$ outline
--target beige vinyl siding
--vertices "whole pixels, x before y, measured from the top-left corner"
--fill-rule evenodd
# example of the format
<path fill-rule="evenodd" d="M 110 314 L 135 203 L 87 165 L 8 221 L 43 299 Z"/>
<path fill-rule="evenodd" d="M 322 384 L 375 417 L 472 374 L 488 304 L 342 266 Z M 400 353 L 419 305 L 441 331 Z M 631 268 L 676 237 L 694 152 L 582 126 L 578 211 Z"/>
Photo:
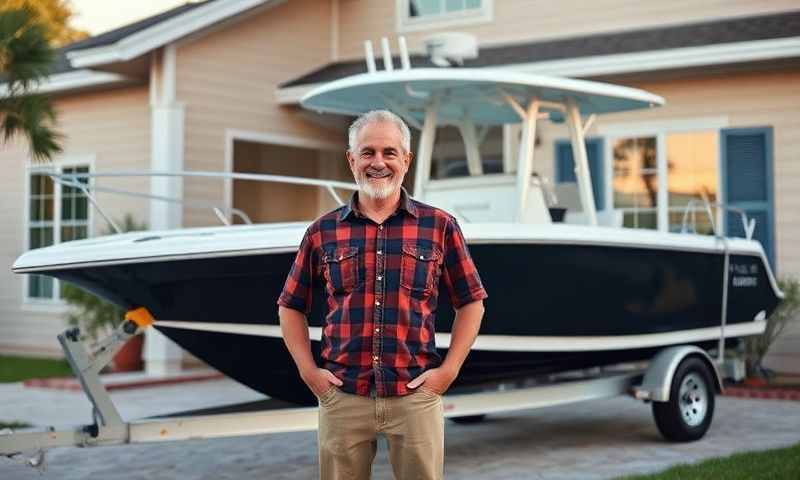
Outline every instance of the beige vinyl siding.
<path fill-rule="evenodd" d="M 59 356 L 61 351 L 55 336 L 65 328 L 64 306 L 31 304 L 24 301 L 24 277 L 11 273 L 11 267 L 18 256 L 27 250 L 25 209 L 28 156 L 27 145 L 23 140 L 4 145 L 0 151 L 0 162 L 4 167 L 4 174 L 0 176 L 0 202 L 4 206 L 0 211 L 0 263 L 5 267 L 0 270 L 0 352 Z M 93 158 L 95 171 L 144 169 L 149 167 L 149 110 L 147 90 L 143 87 L 127 88 L 95 93 L 84 93 L 54 100 L 59 116 L 59 129 L 64 135 L 64 152 L 54 160 Z M 149 210 L 146 202 L 107 194 L 98 194 L 99 204 L 115 218 L 121 218 L 123 213 L 130 212 L 141 221 L 147 221 Z M 138 179 L 115 180 L 101 180 L 99 184 L 138 191 L 147 191 L 150 182 Z M 103 232 L 106 227 L 100 216 L 92 210 L 89 217 L 93 219 L 95 235 Z"/>
<path fill-rule="evenodd" d="M 477 36 L 480 45 L 500 44 L 552 39 L 628 30 L 660 27 L 665 25 L 712 21 L 716 19 L 764 14 L 798 9 L 796 0 L 775 0 L 768 2 L 756 0 L 683 0 L 667 2 L 658 2 L 634 0 L 602 0 L 590 2 L 571 0 L 556 2 L 545 0 L 493 0 L 493 21 L 471 25 L 460 25 L 444 28 L 432 24 L 428 29 L 404 33 L 412 50 L 421 52 L 423 38 L 439 31 L 454 31 L 471 33 Z M 342 58 L 363 58 L 363 40 L 379 41 L 382 36 L 396 37 L 396 0 L 339 0 L 339 53 Z"/>
<path fill-rule="evenodd" d="M 328 62 L 330 58 L 330 3 L 305 0 L 289 2 L 266 10 L 242 21 L 218 30 L 207 36 L 179 45 L 177 55 L 177 101 L 185 105 L 185 150 L 184 165 L 186 169 L 222 171 L 225 167 L 224 162 L 226 129 L 286 135 L 296 138 L 344 142 L 338 133 L 331 133 L 307 119 L 307 114 L 298 109 L 278 106 L 274 98 L 277 85 Z M 224 195 L 223 181 L 190 179 L 184 183 L 184 195 L 191 199 L 201 199 L 222 204 Z M 212 213 L 199 210 L 184 210 L 184 227 L 218 223 Z"/>

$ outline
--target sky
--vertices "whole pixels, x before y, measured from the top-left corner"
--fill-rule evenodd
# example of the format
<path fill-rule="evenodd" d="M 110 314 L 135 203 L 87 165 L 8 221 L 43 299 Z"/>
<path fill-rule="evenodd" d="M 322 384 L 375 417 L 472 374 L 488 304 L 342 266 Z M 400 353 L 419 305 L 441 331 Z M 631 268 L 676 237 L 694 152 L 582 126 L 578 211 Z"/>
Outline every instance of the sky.
<path fill-rule="evenodd" d="M 75 14 L 71 25 L 76 28 L 88 31 L 91 35 L 95 35 L 161 12 L 182 4 L 189 3 L 187 0 L 69 0 Z"/>

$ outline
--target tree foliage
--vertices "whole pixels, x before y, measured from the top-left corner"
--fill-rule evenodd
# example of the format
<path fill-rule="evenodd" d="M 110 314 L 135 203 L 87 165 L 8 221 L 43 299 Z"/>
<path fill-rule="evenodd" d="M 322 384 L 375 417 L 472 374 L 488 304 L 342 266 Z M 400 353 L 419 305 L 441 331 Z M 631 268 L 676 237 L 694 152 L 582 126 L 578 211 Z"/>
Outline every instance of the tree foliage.
<path fill-rule="evenodd" d="M 0 135 L 4 143 L 19 135 L 27 137 L 31 154 L 34 160 L 38 161 L 51 159 L 53 155 L 61 151 L 60 141 L 62 136 L 55 130 L 56 114 L 49 97 L 32 92 L 49 73 L 55 54 L 48 40 L 48 30 L 44 24 L 35 20 L 35 15 L 29 6 L 17 9 L 0 9 L 0 81 L 4 81 L 5 92 L 0 93 Z"/>
<path fill-rule="evenodd" d="M 0 0 L 0 11 L 20 9 L 27 7 L 30 11 L 34 21 L 43 25 L 47 30 L 46 36 L 50 44 L 55 47 L 60 47 L 88 37 L 88 32 L 71 27 L 70 22 L 75 15 L 69 0 Z"/>

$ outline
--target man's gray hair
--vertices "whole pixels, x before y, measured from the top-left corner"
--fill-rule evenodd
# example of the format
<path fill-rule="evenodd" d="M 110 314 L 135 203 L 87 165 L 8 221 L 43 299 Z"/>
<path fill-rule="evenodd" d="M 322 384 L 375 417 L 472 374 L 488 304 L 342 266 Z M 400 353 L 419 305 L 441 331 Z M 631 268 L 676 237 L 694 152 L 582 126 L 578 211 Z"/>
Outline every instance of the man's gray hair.
<path fill-rule="evenodd" d="M 350 153 L 355 153 L 358 134 L 364 126 L 372 123 L 385 122 L 392 123 L 397 127 L 401 134 L 401 144 L 406 153 L 410 152 L 411 135 L 408 127 L 404 121 L 397 115 L 387 110 L 373 110 L 365 113 L 358 117 L 350 126 L 348 131 L 349 149 Z"/>

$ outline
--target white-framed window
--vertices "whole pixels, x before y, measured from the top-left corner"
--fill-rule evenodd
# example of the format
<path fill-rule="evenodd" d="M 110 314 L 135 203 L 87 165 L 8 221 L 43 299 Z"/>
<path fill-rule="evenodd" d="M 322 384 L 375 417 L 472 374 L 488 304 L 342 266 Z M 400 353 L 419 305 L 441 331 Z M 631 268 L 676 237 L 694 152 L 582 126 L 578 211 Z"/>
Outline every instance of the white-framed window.
<path fill-rule="evenodd" d="M 87 173 L 91 172 L 92 158 L 83 160 L 65 161 L 45 166 L 29 166 L 27 174 L 26 204 L 25 229 L 26 249 L 36 249 L 68 241 L 89 238 L 92 234 L 92 217 L 88 200 L 81 190 L 73 187 L 60 185 L 48 175 L 53 172 L 70 173 Z M 46 276 L 32 274 L 25 276 L 24 287 L 24 298 L 26 303 L 35 304 L 61 304 L 60 285 L 57 280 Z M 88 179 L 80 179 L 84 183 L 88 183 Z"/>
<path fill-rule="evenodd" d="M 713 119 L 708 121 L 665 122 L 661 127 L 655 126 L 646 130 L 633 129 L 627 134 L 617 134 L 626 127 L 613 128 L 614 132 L 606 136 L 606 158 L 610 159 L 606 168 L 606 184 L 611 186 L 606 193 L 606 203 L 623 212 L 623 226 L 676 232 L 680 231 L 685 215 L 697 233 L 712 234 L 712 225 L 705 206 L 705 200 L 712 204 L 720 201 L 721 183 L 719 145 L 719 131 L 728 123 L 724 120 Z M 722 218 L 721 212 L 712 207 L 713 220 L 718 229 Z"/>
<path fill-rule="evenodd" d="M 397 22 L 397 29 L 400 33 L 412 31 L 488 22 L 492 20 L 493 0 L 396 0 L 397 10 L 396 14 Z"/>

